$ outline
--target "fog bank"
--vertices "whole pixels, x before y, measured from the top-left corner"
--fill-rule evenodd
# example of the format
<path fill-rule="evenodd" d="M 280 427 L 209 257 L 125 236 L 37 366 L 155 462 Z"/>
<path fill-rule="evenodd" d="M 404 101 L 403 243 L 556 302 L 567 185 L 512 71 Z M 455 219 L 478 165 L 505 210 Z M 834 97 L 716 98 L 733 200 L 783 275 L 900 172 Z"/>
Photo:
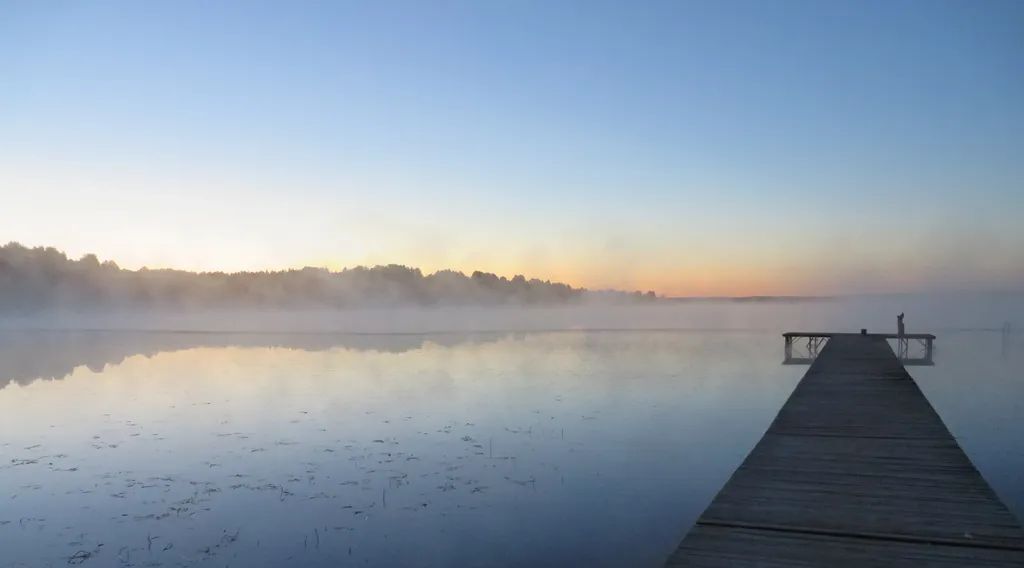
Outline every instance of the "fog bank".
<path fill-rule="evenodd" d="M 231 332 L 284 332 L 397 333 L 645 329 L 735 331 L 856 331 L 862 328 L 875 332 L 895 332 L 897 313 L 906 312 L 907 331 L 940 333 L 969 329 L 999 329 L 1007 322 L 1016 330 L 1024 329 L 1024 297 L 1013 295 L 948 294 L 944 295 L 857 297 L 824 300 L 739 302 L 730 300 L 666 302 L 630 305 L 578 304 L 547 306 L 456 306 L 332 309 L 280 309 L 138 310 L 124 309 L 101 311 L 44 310 L 31 314 L 8 314 L 0 317 L 0 329 L 54 329 L 155 330 Z"/>

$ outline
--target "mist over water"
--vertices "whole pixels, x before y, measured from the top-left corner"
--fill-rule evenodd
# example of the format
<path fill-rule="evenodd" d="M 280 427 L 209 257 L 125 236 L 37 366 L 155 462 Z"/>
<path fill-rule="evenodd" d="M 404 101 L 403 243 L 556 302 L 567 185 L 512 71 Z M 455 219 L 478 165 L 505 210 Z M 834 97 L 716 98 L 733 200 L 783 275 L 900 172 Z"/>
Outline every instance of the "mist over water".
<path fill-rule="evenodd" d="M 90 565 L 219 566 L 307 565 L 522 566 L 538 564 L 658 566 L 762 434 L 806 368 L 783 366 L 781 331 L 893 331 L 896 312 L 906 312 L 908 331 L 936 333 L 936 366 L 909 370 L 977 467 L 1018 517 L 1024 516 L 1024 442 L 1018 434 L 1024 391 L 1024 335 L 998 333 L 1005 322 L 1020 330 L 1021 301 L 1010 296 L 868 298 L 806 302 L 694 302 L 637 306 L 579 306 L 552 308 L 387 309 L 317 312 L 50 314 L 46 317 L 6 319 L 0 337 L 0 545 L 2 566 Z"/>
<path fill-rule="evenodd" d="M 406 306 L 340 309 L 289 309 L 131 310 L 45 310 L 30 315 L 0 314 L 0 329 L 209 331 L 274 333 L 296 332 L 399 333 L 580 330 L 646 330 L 659 329 L 773 331 L 857 331 L 863 327 L 872 332 L 896 332 L 896 313 L 907 313 L 907 332 L 936 332 L 975 329 L 996 329 L 1008 322 L 1024 328 L 1024 294 L 948 293 L 849 297 L 830 299 L 662 300 L 639 304 L 619 304 L 601 301 L 550 306 L 517 305 L 424 307 Z"/>

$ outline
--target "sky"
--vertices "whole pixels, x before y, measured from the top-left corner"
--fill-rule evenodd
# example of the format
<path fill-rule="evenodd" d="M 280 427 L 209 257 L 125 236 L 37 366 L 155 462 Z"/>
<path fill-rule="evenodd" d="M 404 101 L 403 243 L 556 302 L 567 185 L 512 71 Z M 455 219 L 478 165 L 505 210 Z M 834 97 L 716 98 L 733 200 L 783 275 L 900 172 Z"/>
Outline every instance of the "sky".
<path fill-rule="evenodd" d="M 667 295 L 761 295 L 1024 289 L 1024 2 L 739 1 L 248 2 L 12 2 L 0 0 L 0 240 L 58 247 L 74 258 L 90 252 L 123 265 L 228 271 L 399 263 L 432 271 L 445 268 L 552 279 L 590 288 L 651 289 Z"/>

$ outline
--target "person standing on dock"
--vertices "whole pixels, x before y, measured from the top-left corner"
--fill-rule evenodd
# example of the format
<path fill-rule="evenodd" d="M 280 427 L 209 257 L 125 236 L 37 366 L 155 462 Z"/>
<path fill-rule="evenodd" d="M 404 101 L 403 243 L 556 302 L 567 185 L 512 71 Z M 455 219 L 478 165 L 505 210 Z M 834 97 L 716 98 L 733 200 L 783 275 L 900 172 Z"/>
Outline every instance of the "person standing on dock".
<path fill-rule="evenodd" d="M 902 311 L 897 317 L 897 357 L 902 360 L 908 358 L 909 347 L 907 339 L 905 337 L 904 313 Z"/>

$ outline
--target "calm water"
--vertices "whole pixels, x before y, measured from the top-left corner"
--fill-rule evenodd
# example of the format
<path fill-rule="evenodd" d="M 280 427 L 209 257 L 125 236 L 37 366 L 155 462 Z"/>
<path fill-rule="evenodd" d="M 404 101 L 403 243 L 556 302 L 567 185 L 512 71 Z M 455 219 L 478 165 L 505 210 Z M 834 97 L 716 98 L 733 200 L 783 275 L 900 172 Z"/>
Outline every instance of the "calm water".
<path fill-rule="evenodd" d="M 0 345 L 0 566 L 258 566 L 295 565 L 522 566 L 542 564 L 628 566 L 659 565 L 763 432 L 806 368 L 781 366 L 782 340 L 774 331 L 561 332 L 411 335 L 2 332 Z M 941 335 L 934 368 L 912 368 L 912 373 L 984 475 L 1020 517 L 1024 511 L 1024 440 L 1018 428 L 1024 402 L 1023 349 L 1018 335 L 1006 346 L 994 332 L 963 332 Z"/>

